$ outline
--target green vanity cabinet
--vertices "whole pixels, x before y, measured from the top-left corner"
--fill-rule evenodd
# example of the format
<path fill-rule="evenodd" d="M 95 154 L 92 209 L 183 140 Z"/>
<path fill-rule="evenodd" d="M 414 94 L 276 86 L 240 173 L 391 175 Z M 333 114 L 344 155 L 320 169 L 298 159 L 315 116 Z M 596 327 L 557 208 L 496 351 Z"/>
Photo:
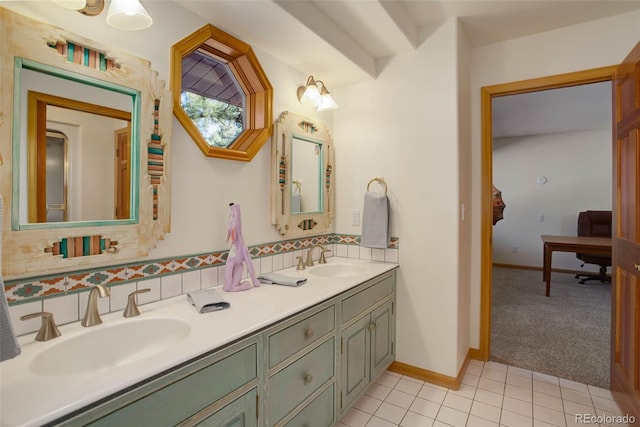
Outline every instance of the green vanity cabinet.
<path fill-rule="evenodd" d="M 220 409 L 218 409 L 201 421 L 197 421 L 193 424 L 182 424 L 185 425 L 194 425 L 198 427 L 258 427 L 258 417 L 256 411 L 257 393 L 257 389 L 254 388 L 243 395 Z"/>
<path fill-rule="evenodd" d="M 303 309 L 286 318 L 254 332 L 238 341 L 196 358 L 55 421 L 49 425 L 109 427 L 162 427 L 166 426 L 231 427 L 328 427 L 334 425 L 342 414 L 377 376 L 383 373 L 394 359 L 395 321 L 395 270 L 391 270 L 313 306 Z"/>
<path fill-rule="evenodd" d="M 395 334 L 395 274 L 378 277 L 370 282 L 366 288 L 356 290 L 354 294 L 341 300 L 342 326 L 340 336 L 341 381 L 340 404 L 340 413 L 344 412 L 375 378 L 382 374 L 394 360 L 395 352 L 394 348 Z"/>
<path fill-rule="evenodd" d="M 336 319 L 335 298 L 306 311 L 266 331 L 264 340 L 268 348 L 264 353 L 268 355 L 267 398 L 267 426 L 297 426 L 310 425 L 324 427 L 332 425 L 335 421 L 335 403 L 336 343 Z"/>
<path fill-rule="evenodd" d="M 121 394 L 76 416 L 60 424 L 65 426 L 126 427 L 154 427 L 180 425 L 194 425 L 200 420 L 210 417 L 220 409 L 224 411 L 238 395 L 252 389 L 257 390 L 260 369 L 261 343 L 259 337 L 252 337 L 218 352 L 198 359 L 157 378 Z M 251 402 L 242 401 L 242 410 L 246 419 L 253 418 L 252 422 L 238 425 L 257 425 L 257 405 L 255 397 Z M 236 425 L 234 424 L 206 423 L 203 425 Z"/>

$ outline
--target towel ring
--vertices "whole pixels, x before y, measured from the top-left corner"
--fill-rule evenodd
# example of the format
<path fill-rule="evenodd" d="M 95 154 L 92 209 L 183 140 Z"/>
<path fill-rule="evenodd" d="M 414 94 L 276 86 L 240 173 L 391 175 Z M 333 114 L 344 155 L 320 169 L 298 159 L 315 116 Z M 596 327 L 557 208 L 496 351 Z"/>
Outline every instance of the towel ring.
<path fill-rule="evenodd" d="M 376 178 L 371 179 L 368 184 L 367 187 L 367 191 L 369 191 L 370 186 L 372 183 L 377 181 L 378 182 L 384 187 L 384 193 L 386 196 L 387 192 L 387 185 L 383 178 L 379 177 L 374 177 Z"/>

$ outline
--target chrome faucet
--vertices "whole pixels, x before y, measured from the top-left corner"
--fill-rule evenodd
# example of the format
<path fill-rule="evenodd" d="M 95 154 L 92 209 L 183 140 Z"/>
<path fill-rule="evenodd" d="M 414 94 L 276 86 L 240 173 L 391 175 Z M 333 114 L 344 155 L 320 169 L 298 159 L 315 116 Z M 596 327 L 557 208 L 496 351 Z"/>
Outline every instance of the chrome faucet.
<path fill-rule="evenodd" d="M 110 295 L 110 291 L 106 286 L 102 285 L 95 285 L 89 293 L 89 295 L 86 312 L 81 322 L 82 326 L 87 327 L 93 326 L 102 323 L 99 312 L 98 307 L 98 295 L 100 298 L 109 297 Z"/>
<path fill-rule="evenodd" d="M 313 246 L 308 250 L 307 257 L 306 261 L 304 265 L 310 267 L 314 266 L 313 255 L 313 250 L 317 247 L 321 249 L 320 256 L 318 262 L 320 264 L 326 264 L 326 260 L 325 255 L 326 252 L 330 252 L 323 245 L 319 244 Z"/>

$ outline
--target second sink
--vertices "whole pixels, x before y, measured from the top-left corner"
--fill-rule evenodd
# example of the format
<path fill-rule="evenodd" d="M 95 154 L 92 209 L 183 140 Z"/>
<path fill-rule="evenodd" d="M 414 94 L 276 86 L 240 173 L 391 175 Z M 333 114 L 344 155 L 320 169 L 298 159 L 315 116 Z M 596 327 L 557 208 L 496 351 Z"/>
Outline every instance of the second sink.
<path fill-rule="evenodd" d="M 170 318 L 145 318 L 147 319 L 132 320 L 114 325 L 104 325 L 88 329 L 84 333 L 65 339 L 58 340 L 50 347 L 38 354 L 31 363 L 30 368 L 34 374 L 42 376 L 59 376 L 86 373 L 93 373 L 135 362 L 155 355 L 183 340 L 190 333 L 190 326 L 182 320 Z"/>
<path fill-rule="evenodd" d="M 367 269 L 365 267 L 358 265 L 343 263 L 328 263 L 330 264 L 325 264 L 314 267 L 309 270 L 310 274 L 323 277 L 338 278 L 355 277 L 366 273 Z"/>

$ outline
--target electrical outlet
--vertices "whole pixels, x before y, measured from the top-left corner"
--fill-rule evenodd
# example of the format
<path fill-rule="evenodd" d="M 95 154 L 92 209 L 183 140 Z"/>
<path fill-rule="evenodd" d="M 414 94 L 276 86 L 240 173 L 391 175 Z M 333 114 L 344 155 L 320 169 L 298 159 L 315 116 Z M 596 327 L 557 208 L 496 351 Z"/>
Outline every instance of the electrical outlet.
<path fill-rule="evenodd" d="M 351 225 L 354 226 L 359 226 L 360 224 L 360 211 L 358 210 L 353 210 L 351 216 L 352 214 L 351 221 Z"/>
<path fill-rule="evenodd" d="M 540 222 L 544 222 L 544 213 L 539 213 L 538 216 L 538 221 Z"/>
<path fill-rule="evenodd" d="M 516 254 L 517 252 L 518 254 L 518 247 L 516 246 L 512 246 L 512 253 Z"/>

